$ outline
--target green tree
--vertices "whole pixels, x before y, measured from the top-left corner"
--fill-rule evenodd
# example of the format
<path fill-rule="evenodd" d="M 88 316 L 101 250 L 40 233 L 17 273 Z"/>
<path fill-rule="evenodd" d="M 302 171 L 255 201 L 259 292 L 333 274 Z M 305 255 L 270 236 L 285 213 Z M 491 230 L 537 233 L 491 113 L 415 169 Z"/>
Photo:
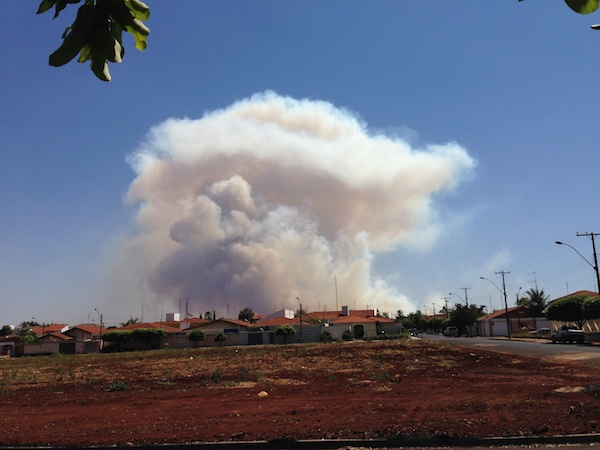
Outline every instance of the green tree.
<path fill-rule="evenodd" d="M 31 320 L 33 321 L 26 321 L 21 323 L 18 327 L 17 333 L 21 338 L 22 342 L 24 340 L 23 339 L 29 336 L 33 336 L 36 340 L 37 338 L 36 334 L 32 331 L 32 327 L 36 326 L 40 326 L 38 322 Z"/>
<path fill-rule="evenodd" d="M 540 290 L 536 289 L 530 289 L 526 291 L 525 296 L 517 300 L 517 305 L 523 308 L 533 317 L 543 317 L 545 310 L 547 306 L 547 302 L 549 297 L 543 290 L 544 289 Z"/>
<path fill-rule="evenodd" d="M 12 327 L 8 325 L 4 325 L 0 330 L 0 336 L 6 336 L 12 333 L 13 332 Z"/>
<path fill-rule="evenodd" d="M 400 310 L 400 309 L 396 311 L 395 320 L 397 322 L 401 322 L 405 317 L 405 316 L 402 310 Z"/>
<path fill-rule="evenodd" d="M 82 63 L 90 60 L 91 68 L 96 77 L 103 81 L 110 81 L 108 62 L 121 63 L 125 53 L 122 40 L 123 30 L 133 35 L 135 48 L 143 51 L 146 47 L 146 40 L 150 31 L 141 21 L 148 20 L 150 13 L 149 6 L 138 0 L 84 0 L 78 11 L 74 22 L 66 28 L 62 36 L 63 41 L 59 48 L 52 53 L 49 58 L 49 64 L 56 67 L 61 66 L 69 62 L 79 55 L 77 62 Z M 37 13 L 41 14 L 55 7 L 54 19 L 69 4 L 81 3 L 81 0 L 44 0 L 40 3 Z"/>
<path fill-rule="evenodd" d="M 524 308 L 528 315 L 530 315 L 533 319 L 533 326 L 535 330 L 537 328 L 536 319 L 538 317 L 544 317 L 547 306 L 547 302 L 549 297 L 543 290 L 536 289 L 530 289 L 526 291 L 525 296 L 517 299 L 517 306 Z"/>
<path fill-rule="evenodd" d="M 254 319 L 255 314 L 253 310 L 249 307 L 245 307 L 239 312 L 238 319 L 244 321 L 248 322 L 253 323 L 257 320 Z"/>
<path fill-rule="evenodd" d="M 287 336 L 291 336 L 296 334 L 296 330 L 295 327 L 289 324 L 282 324 L 277 327 L 275 331 L 276 335 L 283 336 L 284 342 L 284 344 L 287 344 Z"/>
<path fill-rule="evenodd" d="M 205 339 L 206 335 L 205 335 L 204 331 L 198 328 L 194 329 L 189 333 L 188 338 L 190 341 L 195 343 L 195 347 L 197 348 L 199 340 L 200 341 L 206 340 Z"/>
<path fill-rule="evenodd" d="M 133 318 L 131 315 L 130 317 L 126 322 L 122 323 L 121 322 L 121 326 L 126 326 L 134 324 L 138 324 L 141 323 L 139 319 L 140 318 Z"/>
<path fill-rule="evenodd" d="M 546 316 L 548 320 L 551 320 L 563 322 L 575 322 L 579 328 L 582 328 L 584 322 L 583 307 L 585 301 L 590 297 L 579 295 L 576 295 L 568 297 L 550 303 L 546 311 Z"/>
<path fill-rule="evenodd" d="M 442 324 L 446 320 L 438 317 L 434 317 L 426 321 L 426 328 L 438 332 L 442 330 Z"/>
<path fill-rule="evenodd" d="M 476 319 L 484 314 L 485 306 L 478 306 L 471 304 L 468 306 L 457 304 L 455 308 L 451 311 L 449 320 L 451 325 L 456 326 L 461 334 L 465 333 L 468 334 L 467 331 L 468 327 L 475 325 Z"/>
<path fill-rule="evenodd" d="M 600 297 L 590 297 L 584 302 L 583 307 L 583 315 L 585 320 L 592 320 L 600 318 Z"/>
<path fill-rule="evenodd" d="M 213 316 L 211 312 L 209 311 L 207 311 L 204 315 L 204 319 L 207 320 L 211 321 L 213 320 Z"/>
<path fill-rule="evenodd" d="M 131 337 L 132 339 L 141 340 L 146 344 L 146 348 L 149 348 L 151 342 L 155 341 L 159 341 L 167 335 L 166 331 L 161 328 L 140 328 L 132 330 Z"/>
<path fill-rule="evenodd" d="M 415 328 L 419 330 L 425 329 L 426 323 L 426 319 L 424 315 L 419 311 L 414 312 L 409 314 L 402 322 L 404 328 Z"/>
<path fill-rule="evenodd" d="M 220 333 L 215 336 L 215 343 L 216 341 L 219 345 L 223 345 L 227 340 L 227 336 L 222 330 Z"/>

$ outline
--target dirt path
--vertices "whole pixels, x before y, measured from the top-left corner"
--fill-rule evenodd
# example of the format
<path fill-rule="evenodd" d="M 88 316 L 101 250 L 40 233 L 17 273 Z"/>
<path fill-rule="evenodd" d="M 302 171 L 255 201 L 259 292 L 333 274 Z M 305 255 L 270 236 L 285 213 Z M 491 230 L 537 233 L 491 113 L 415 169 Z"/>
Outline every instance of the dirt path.
<path fill-rule="evenodd" d="M 27 358 L 0 361 L 3 384 L 1 392 L 0 445 L 92 445 L 174 443 L 287 438 L 302 439 L 382 439 L 400 435 L 411 436 L 434 435 L 476 437 L 549 435 L 600 432 L 600 375 L 597 370 L 574 363 L 554 364 L 524 357 L 513 357 L 479 349 L 468 350 L 433 342 L 389 341 L 385 342 L 199 349 L 146 352 L 116 355 Z M 24 375 L 38 370 L 38 376 Z"/>

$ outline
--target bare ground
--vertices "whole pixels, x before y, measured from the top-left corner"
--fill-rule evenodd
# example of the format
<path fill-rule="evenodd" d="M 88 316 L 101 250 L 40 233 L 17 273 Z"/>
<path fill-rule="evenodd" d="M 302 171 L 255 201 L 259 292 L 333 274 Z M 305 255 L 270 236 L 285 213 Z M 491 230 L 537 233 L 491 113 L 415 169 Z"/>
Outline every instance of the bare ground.
<path fill-rule="evenodd" d="M 113 355 L 86 355 L 4 359 L 0 361 L 1 385 L 0 445 L 139 445 L 143 444 L 290 439 L 385 439 L 398 436 L 455 436 L 470 437 L 554 435 L 600 432 L 600 375 L 597 369 L 573 363 L 557 364 L 541 360 L 518 357 L 482 350 L 472 350 L 432 342 L 396 341 L 152 351 Z"/>

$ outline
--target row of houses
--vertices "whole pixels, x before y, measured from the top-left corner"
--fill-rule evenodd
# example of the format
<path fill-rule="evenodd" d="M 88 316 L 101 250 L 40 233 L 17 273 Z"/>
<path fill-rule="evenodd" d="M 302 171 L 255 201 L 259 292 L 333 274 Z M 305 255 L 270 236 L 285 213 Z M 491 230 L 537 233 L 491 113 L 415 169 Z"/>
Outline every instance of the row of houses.
<path fill-rule="evenodd" d="M 352 310 L 344 306 L 341 311 L 323 311 L 303 314 L 302 317 L 296 317 L 293 311 L 285 309 L 257 319 L 254 323 L 235 319 L 225 318 L 210 320 L 195 318 L 180 319 L 179 314 L 174 313 L 166 314 L 166 321 L 131 324 L 119 327 L 104 328 L 97 324 L 82 324 L 71 326 L 67 324 L 55 324 L 32 327 L 32 332 L 37 335 L 39 343 L 19 345 L 17 336 L 9 336 L 0 341 L 0 351 L 4 354 L 13 354 L 17 353 L 25 355 L 62 353 L 71 354 L 92 353 L 110 349 L 112 343 L 101 338 L 107 331 L 120 330 L 133 330 L 141 328 L 160 328 L 166 332 L 166 336 L 149 345 L 153 348 L 177 348 L 220 345 L 249 345 L 305 342 L 318 342 L 324 332 L 328 332 L 332 339 L 342 339 L 344 333 L 350 333 L 355 339 L 382 334 L 397 334 L 401 332 L 401 325 L 390 319 L 376 316 L 374 310 Z M 118 345 L 125 350 L 143 349 L 149 344 L 131 340 Z M 281 325 L 291 325 L 297 332 L 293 335 L 285 337 L 276 334 L 276 329 Z M 199 342 L 190 341 L 189 334 L 196 329 L 204 331 L 205 339 Z M 219 343 L 214 338 L 223 332 L 227 338 L 225 342 Z"/>
<path fill-rule="evenodd" d="M 526 309 L 516 306 L 506 309 L 502 309 L 480 317 L 477 319 L 476 330 L 477 335 L 485 337 L 495 337 L 509 335 L 508 330 L 513 335 L 524 329 L 529 330 L 535 330 L 539 328 L 549 328 L 553 331 L 565 323 L 563 322 L 550 321 L 543 317 L 533 317 L 528 314 Z M 589 341 L 600 341 L 600 320 L 593 320 L 584 322 L 583 332 L 585 332 Z M 560 298 L 552 300 L 556 301 L 573 296 L 597 297 L 598 293 L 585 290 L 576 292 Z M 569 325 L 575 325 L 570 322 Z"/>

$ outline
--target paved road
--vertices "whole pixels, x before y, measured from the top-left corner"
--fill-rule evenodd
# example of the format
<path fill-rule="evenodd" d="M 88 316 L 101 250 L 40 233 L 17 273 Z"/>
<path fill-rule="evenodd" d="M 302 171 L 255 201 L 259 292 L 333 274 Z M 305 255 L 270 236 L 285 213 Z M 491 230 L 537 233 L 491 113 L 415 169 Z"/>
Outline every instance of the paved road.
<path fill-rule="evenodd" d="M 439 341 L 443 341 L 463 346 L 479 348 L 506 353 L 510 353 L 522 356 L 535 357 L 542 358 L 558 362 L 563 362 L 567 361 L 578 362 L 588 365 L 600 367 L 600 346 L 596 345 L 570 344 L 553 344 L 548 341 L 541 340 L 533 342 L 529 341 L 478 337 L 460 337 L 456 338 L 437 335 L 420 334 L 418 338 Z"/>

